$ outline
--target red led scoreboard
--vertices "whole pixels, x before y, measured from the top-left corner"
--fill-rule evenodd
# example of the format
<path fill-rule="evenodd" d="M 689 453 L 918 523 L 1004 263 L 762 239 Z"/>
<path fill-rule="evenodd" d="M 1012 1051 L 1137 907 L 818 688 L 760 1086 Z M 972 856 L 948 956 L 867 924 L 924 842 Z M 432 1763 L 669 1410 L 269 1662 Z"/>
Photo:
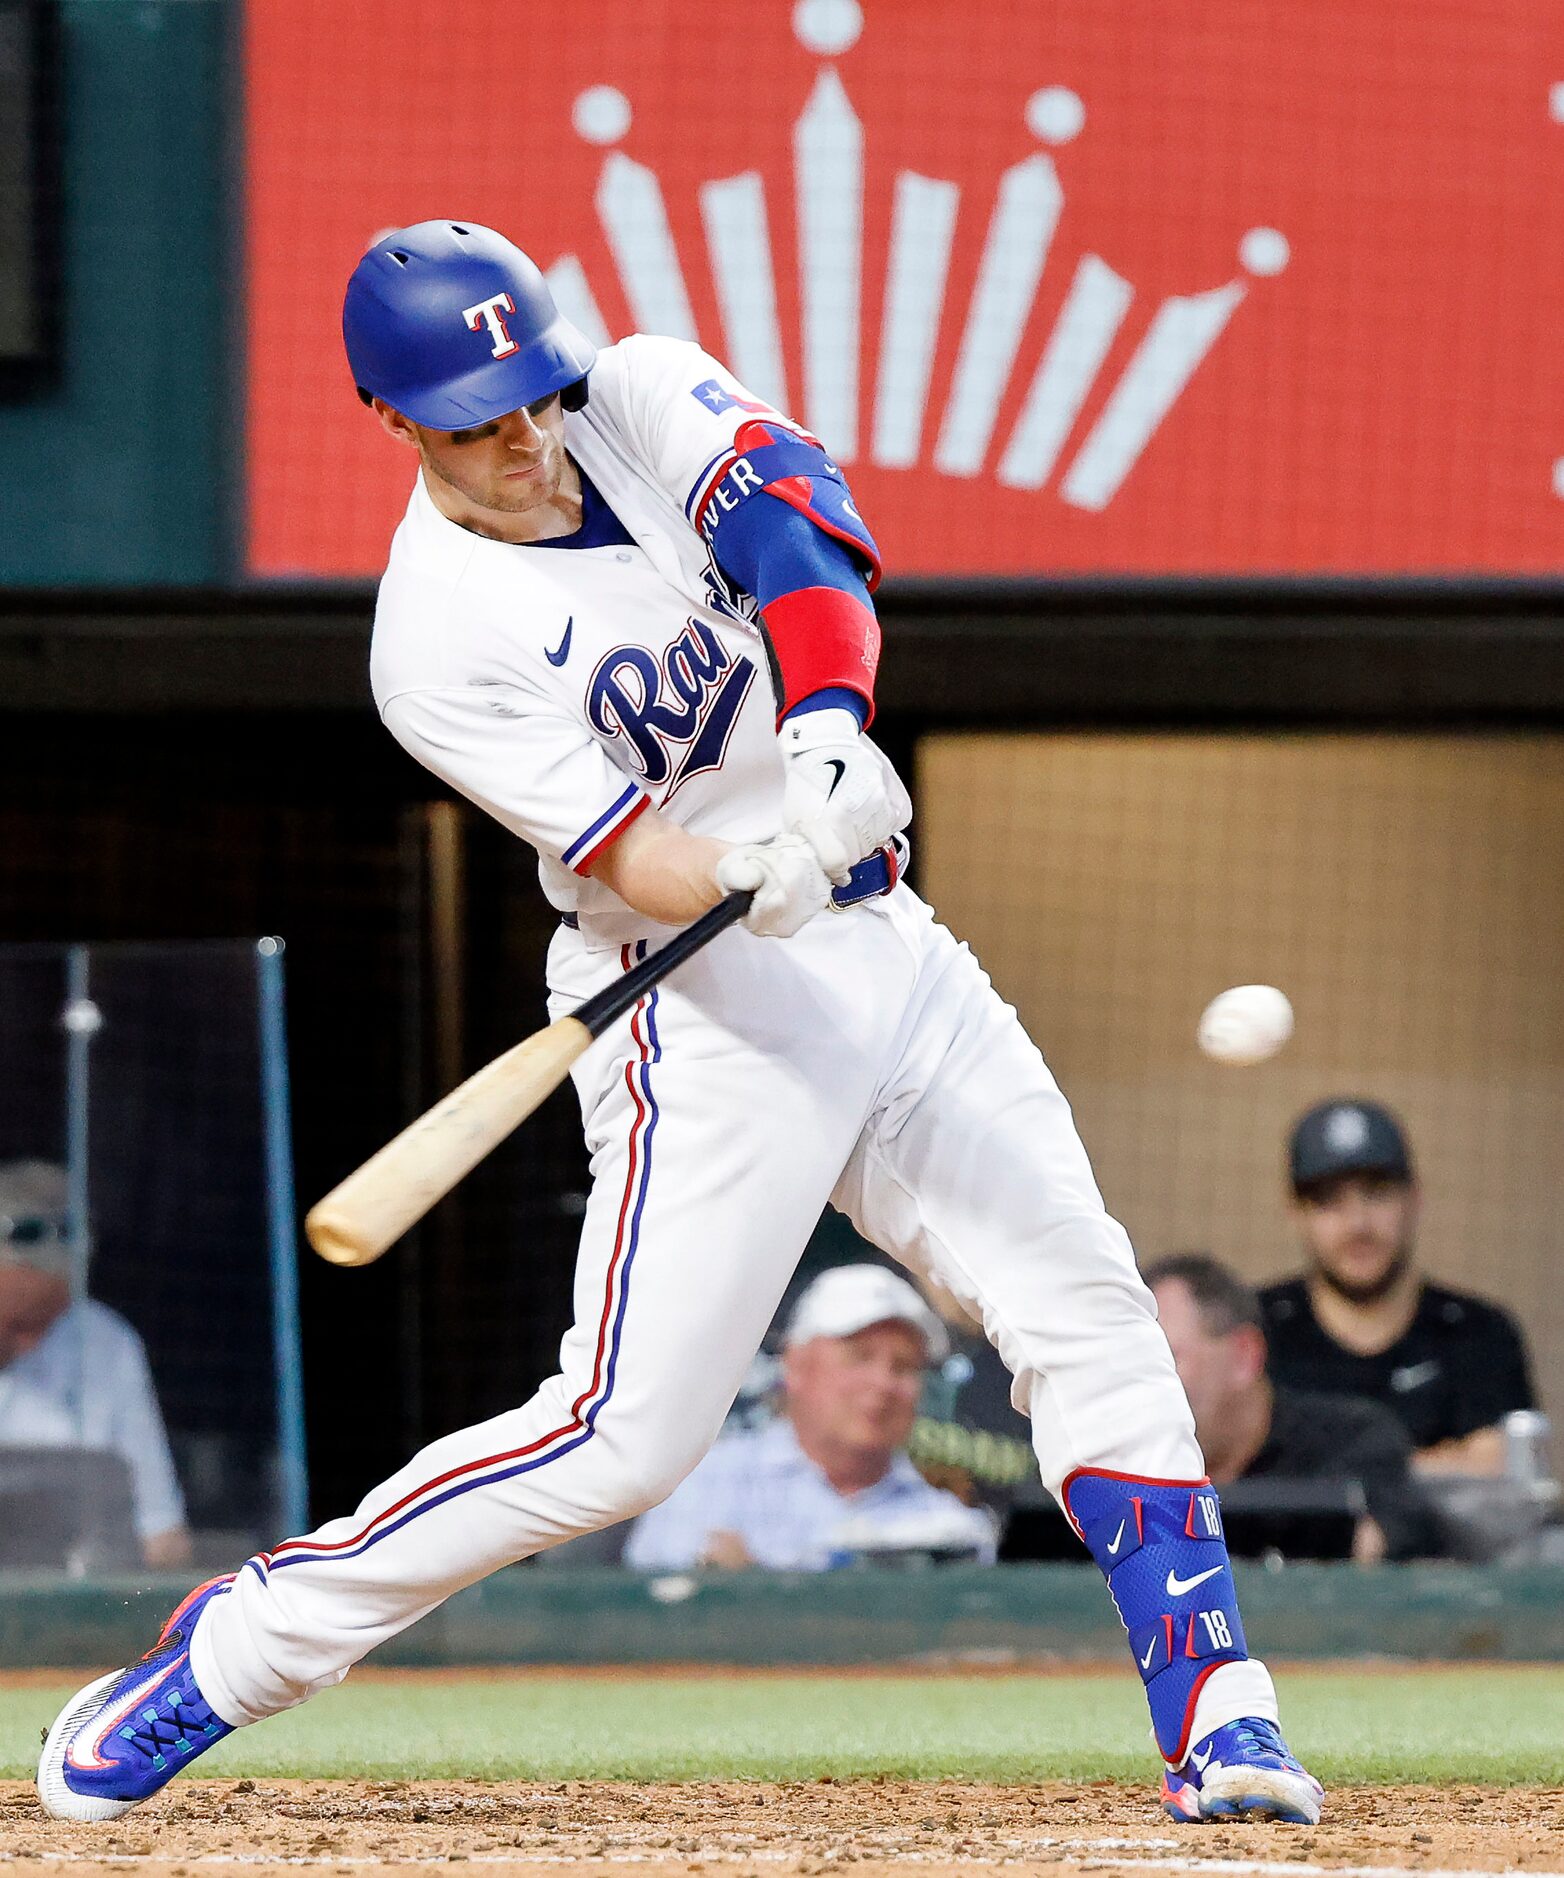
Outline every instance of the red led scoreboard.
<path fill-rule="evenodd" d="M 404 0 L 325 14 L 310 0 L 248 0 L 247 73 L 249 566 L 260 577 L 375 575 L 406 497 L 411 465 L 355 401 L 339 342 L 341 289 L 361 250 L 385 228 L 439 214 L 491 223 L 529 249 L 574 317 L 600 341 L 638 329 L 692 336 L 819 434 L 844 463 L 894 574 L 1536 574 L 1557 571 L 1564 537 L 1564 61 L 1537 0 L 1313 0 L 1287 7 L 1246 0 L 1017 0 L 959 9 L 939 0 L 770 0 L 764 5 L 575 0 L 567 8 Z"/>

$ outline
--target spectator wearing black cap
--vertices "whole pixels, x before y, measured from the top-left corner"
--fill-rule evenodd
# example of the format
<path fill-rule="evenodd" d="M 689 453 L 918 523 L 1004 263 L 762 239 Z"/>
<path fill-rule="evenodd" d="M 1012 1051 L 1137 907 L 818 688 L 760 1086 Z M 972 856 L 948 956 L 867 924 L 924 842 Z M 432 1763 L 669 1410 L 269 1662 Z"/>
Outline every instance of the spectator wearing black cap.
<path fill-rule="evenodd" d="M 1525 1346 L 1510 1315 L 1485 1300 L 1430 1283 L 1417 1267 L 1414 1248 L 1421 1198 L 1404 1132 L 1389 1110 L 1367 1099 L 1337 1098 L 1310 1109 L 1295 1125 L 1288 1155 L 1295 1216 L 1309 1265 L 1304 1273 L 1261 1290 L 1272 1374 L 1286 1386 L 1369 1397 L 1393 1411 L 1408 1431 L 1420 1471 L 1496 1476 L 1504 1467 L 1503 1416 L 1535 1405 Z"/>

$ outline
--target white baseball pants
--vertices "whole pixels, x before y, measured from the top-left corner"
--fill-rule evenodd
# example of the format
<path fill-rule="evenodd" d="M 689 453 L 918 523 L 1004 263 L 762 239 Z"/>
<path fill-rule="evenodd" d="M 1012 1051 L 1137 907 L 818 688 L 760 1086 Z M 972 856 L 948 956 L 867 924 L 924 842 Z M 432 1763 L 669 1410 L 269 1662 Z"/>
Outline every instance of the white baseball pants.
<path fill-rule="evenodd" d="M 843 914 L 824 914 L 786 942 L 728 931 L 597 1042 L 576 1067 L 593 1179 L 577 1262 L 574 1323 L 562 1341 L 559 1370 L 526 1405 L 433 1443 L 344 1517 L 245 1563 L 230 1595 L 207 1605 L 191 1651 L 197 1681 L 218 1714 L 238 1726 L 301 1702 L 460 1588 L 549 1546 L 639 1512 L 665 1498 L 713 1442 L 827 1200 L 913 1271 L 928 1271 L 980 1316 L 1013 1376 L 1016 1405 L 1029 1412 L 1044 1482 L 1055 1492 L 1071 1468 L 1093 1466 L 1167 1479 L 1194 1479 L 1204 1472 L 1190 1412 L 1124 1230 L 1106 1214 L 1067 1105 L 1037 1050 L 971 955 L 906 887 Z M 629 965 L 634 949 L 596 950 L 563 928 L 550 951 L 551 1012 L 561 1015 Z M 1196 1729 L 1275 1709 L 1267 1672 L 1255 1662 L 1224 1667 L 1204 1685 Z"/>

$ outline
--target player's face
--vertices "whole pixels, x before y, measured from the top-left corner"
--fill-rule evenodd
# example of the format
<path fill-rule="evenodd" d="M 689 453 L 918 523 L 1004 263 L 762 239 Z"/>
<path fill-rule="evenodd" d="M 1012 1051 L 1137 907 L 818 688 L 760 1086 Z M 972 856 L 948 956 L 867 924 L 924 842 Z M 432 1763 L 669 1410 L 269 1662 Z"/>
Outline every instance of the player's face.
<path fill-rule="evenodd" d="M 547 506 L 559 495 L 569 465 L 564 442 L 564 413 L 559 394 L 554 394 L 469 430 L 443 431 L 416 425 L 378 400 L 374 406 L 389 431 L 416 446 L 428 476 L 482 517 L 517 518 Z"/>
<path fill-rule="evenodd" d="M 0 1263 L 0 1369 L 33 1350 L 69 1303 L 69 1287 L 62 1278 L 40 1272 L 22 1263 Z"/>
<path fill-rule="evenodd" d="M 1410 1260 L 1417 1218 L 1417 1192 L 1412 1184 L 1373 1174 L 1350 1174 L 1319 1185 L 1298 1198 L 1294 1210 L 1306 1250 L 1316 1273 L 1343 1297 L 1356 1302 L 1371 1302 L 1388 1291 Z"/>
<path fill-rule="evenodd" d="M 886 1463 L 909 1439 L 921 1392 L 927 1360 L 923 1337 L 908 1324 L 890 1320 L 845 1337 L 820 1337 L 788 1350 L 785 1362 L 787 1407 L 806 1453 L 819 1447 L 882 1455 Z"/>

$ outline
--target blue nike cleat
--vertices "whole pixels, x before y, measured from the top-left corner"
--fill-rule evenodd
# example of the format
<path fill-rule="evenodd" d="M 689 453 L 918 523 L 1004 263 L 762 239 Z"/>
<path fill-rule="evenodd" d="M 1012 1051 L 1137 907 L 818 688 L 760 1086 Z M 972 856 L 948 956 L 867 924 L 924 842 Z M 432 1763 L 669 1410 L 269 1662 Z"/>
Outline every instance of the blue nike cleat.
<path fill-rule="evenodd" d="M 1192 1747 L 1179 1769 L 1166 1768 L 1161 1796 L 1164 1811 L 1175 1819 L 1189 1822 L 1250 1817 L 1313 1825 L 1319 1821 L 1325 1791 L 1291 1753 L 1274 1722 L 1250 1716 L 1221 1726 Z"/>
<path fill-rule="evenodd" d="M 54 1817 L 79 1821 L 112 1819 L 156 1792 L 204 1750 L 234 1730 L 209 1707 L 196 1684 L 189 1661 L 189 1642 L 200 1612 L 213 1597 L 226 1594 L 232 1575 L 212 1580 L 194 1589 L 171 1614 L 156 1644 L 138 1663 L 106 1675 L 83 1688 L 68 1702 L 47 1735 L 38 1767 L 37 1787 L 44 1810 Z"/>

